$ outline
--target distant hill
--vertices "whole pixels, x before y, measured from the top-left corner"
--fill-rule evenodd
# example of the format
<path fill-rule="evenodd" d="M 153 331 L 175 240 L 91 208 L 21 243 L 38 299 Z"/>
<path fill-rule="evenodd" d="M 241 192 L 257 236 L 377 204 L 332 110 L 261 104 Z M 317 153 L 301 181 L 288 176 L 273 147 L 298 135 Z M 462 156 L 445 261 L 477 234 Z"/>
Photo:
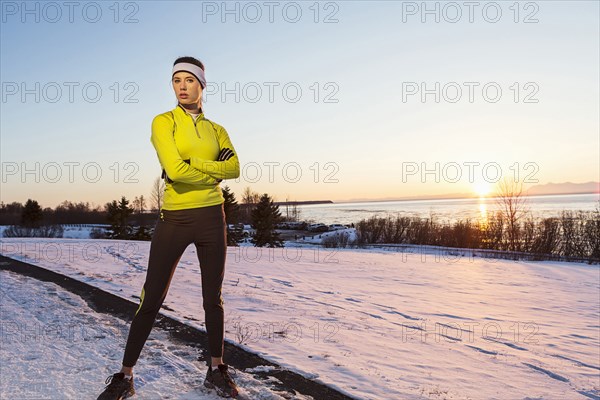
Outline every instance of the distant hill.
<path fill-rule="evenodd" d="M 595 182 L 591 181 L 584 183 L 573 183 L 569 182 L 561 183 L 549 183 L 541 185 L 537 185 L 533 186 L 527 190 L 527 195 L 536 195 L 559 194 L 572 194 L 595 193 L 600 193 L 600 182 Z"/>

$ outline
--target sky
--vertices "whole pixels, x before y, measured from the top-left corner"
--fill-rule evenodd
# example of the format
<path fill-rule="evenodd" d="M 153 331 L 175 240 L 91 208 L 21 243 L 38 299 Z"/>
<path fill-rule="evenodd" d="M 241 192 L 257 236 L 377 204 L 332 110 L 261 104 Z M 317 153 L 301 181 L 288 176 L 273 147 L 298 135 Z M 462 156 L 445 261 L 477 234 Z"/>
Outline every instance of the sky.
<path fill-rule="evenodd" d="M 194 1 L 78 2 L 71 8 L 63 2 L 1 2 L 0 44 L 2 93 L 0 127 L 3 202 L 37 200 L 43 207 L 54 207 L 65 200 L 103 204 L 122 197 L 150 196 L 153 181 L 162 169 L 149 137 L 152 118 L 177 106 L 169 75 L 175 58 L 188 55 L 201 59 L 206 67 L 205 116 L 226 128 L 240 158 L 241 178 L 225 181 L 239 200 L 245 187 L 273 196 L 277 201 L 379 199 L 459 193 L 486 193 L 504 176 L 526 184 L 600 181 L 599 72 L 599 3 L 595 1 L 478 2 L 471 8 L 463 2 L 198 2 Z"/>

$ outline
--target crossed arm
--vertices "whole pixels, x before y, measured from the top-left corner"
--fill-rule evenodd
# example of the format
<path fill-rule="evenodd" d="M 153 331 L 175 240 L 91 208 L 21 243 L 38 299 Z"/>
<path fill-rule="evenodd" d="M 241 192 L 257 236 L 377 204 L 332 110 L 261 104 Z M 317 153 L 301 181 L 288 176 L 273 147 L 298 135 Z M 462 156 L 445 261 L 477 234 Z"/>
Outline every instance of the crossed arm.
<path fill-rule="evenodd" d="M 240 163 L 236 152 L 227 132 L 224 128 L 220 127 L 217 133 L 218 140 L 221 151 L 216 161 L 207 160 L 196 157 L 190 157 L 189 164 L 198 170 L 207 174 L 220 181 L 224 179 L 234 179 L 240 176 Z"/>
<path fill-rule="evenodd" d="M 216 161 L 206 160 L 192 156 L 189 160 L 183 160 L 177 149 L 173 136 L 173 122 L 163 115 L 159 115 L 152 121 L 152 130 L 151 141 L 155 148 L 160 162 L 164 169 L 163 175 L 170 183 L 175 181 L 198 185 L 213 186 L 225 179 L 237 178 L 240 173 L 239 160 L 226 130 L 222 128 L 217 132 L 219 144 L 221 151 Z"/>

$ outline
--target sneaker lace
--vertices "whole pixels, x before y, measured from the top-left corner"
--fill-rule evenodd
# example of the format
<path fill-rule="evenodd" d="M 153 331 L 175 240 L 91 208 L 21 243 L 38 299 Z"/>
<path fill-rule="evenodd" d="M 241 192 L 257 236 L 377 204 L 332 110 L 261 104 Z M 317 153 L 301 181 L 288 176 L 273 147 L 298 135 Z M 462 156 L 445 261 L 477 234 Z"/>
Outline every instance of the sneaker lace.
<path fill-rule="evenodd" d="M 109 384 L 109 382 L 111 382 L 114 376 L 115 375 L 109 375 L 105 381 L 105 384 Z"/>

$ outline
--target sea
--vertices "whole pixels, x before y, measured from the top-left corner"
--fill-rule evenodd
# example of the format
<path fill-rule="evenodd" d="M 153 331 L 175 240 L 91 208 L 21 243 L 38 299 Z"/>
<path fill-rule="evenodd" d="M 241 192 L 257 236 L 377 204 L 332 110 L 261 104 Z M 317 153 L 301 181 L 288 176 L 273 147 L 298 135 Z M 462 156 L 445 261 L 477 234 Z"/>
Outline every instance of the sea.
<path fill-rule="evenodd" d="M 497 211 L 501 209 L 495 198 L 483 198 L 419 200 L 352 202 L 304 205 L 298 206 L 300 220 L 316 223 L 333 224 L 335 223 L 349 225 L 374 216 L 383 217 L 391 216 L 433 218 L 440 223 L 453 223 L 459 220 L 470 219 L 471 223 L 477 220 L 485 220 Z M 600 193 L 590 194 L 543 195 L 523 197 L 525 208 L 534 220 L 552 216 L 559 216 L 563 210 L 581 211 L 595 211 L 600 209 Z M 292 211 L 280 205 L 280 211 L 283 216 Z"/>

